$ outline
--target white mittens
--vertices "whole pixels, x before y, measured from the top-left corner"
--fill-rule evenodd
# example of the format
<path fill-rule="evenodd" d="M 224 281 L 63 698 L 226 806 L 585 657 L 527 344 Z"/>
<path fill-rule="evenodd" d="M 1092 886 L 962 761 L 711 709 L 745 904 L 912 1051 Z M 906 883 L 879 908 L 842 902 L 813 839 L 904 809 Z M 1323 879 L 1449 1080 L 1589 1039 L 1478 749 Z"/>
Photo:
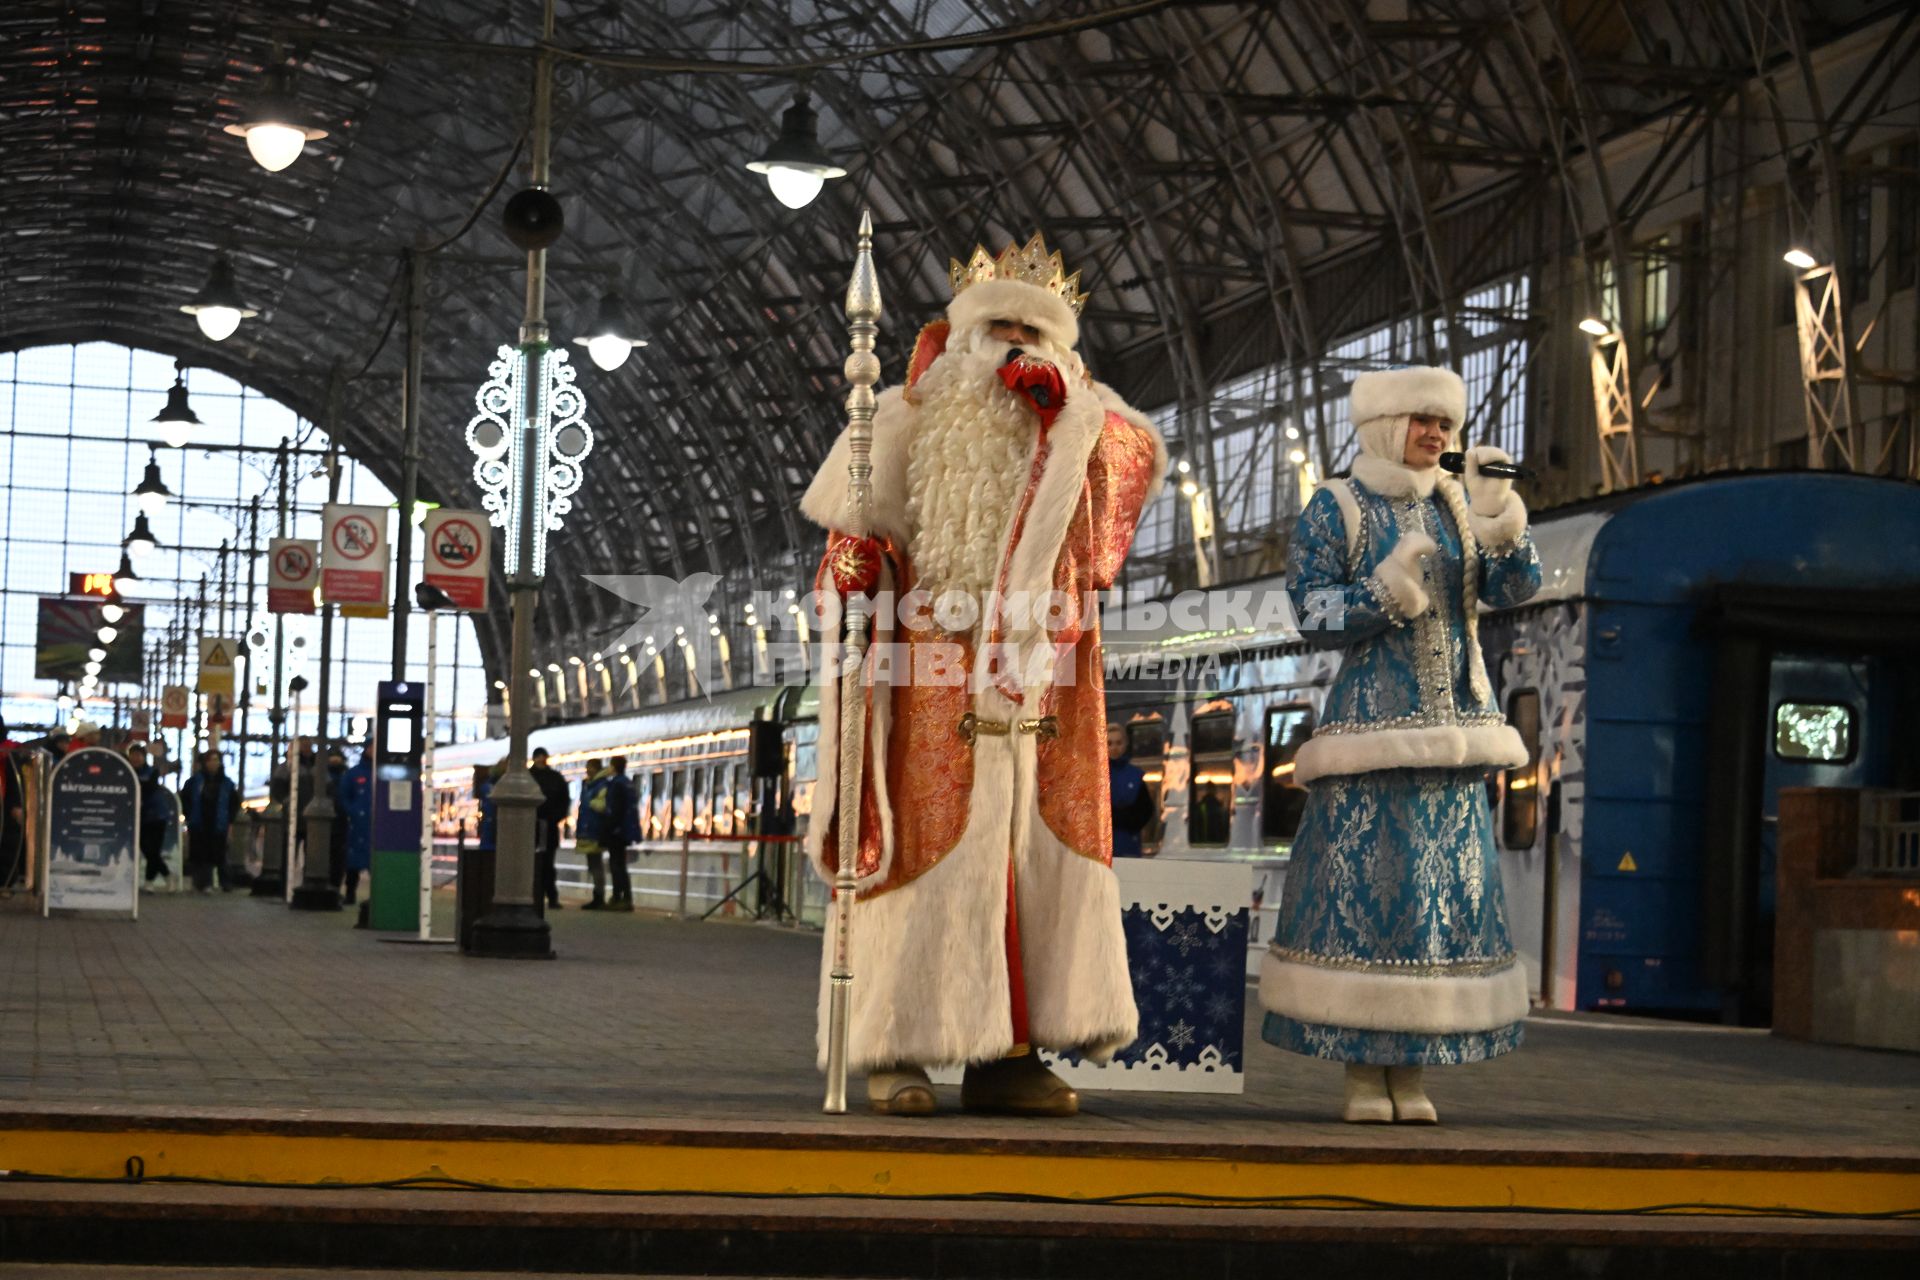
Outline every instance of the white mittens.
<path fill-rule="evenodd" d="M 1422 582 L 1422 558 L 1435 552 L 1438 548 L 1432 538 L 1425 533 L 1415 532 L 1402 536 L 1376 570 L 1374 575 L 1403 620 L 1419 616 L 1431 606 L 1431 599 Z"/>
<path fill-rule="evenodd" d="M 1482 475 L 1480 465 L 1491 462 L 1511 462 L 1510 455 L 1495 446 L 1477 446 L 1465 454 L 1465 485 L 1469 501 L 1469 524 L 1475 539 L 1484 548 L 1495 550 L 1508 547 L 1517 542 L 1527 527 L 1527 513 L 1523 502 L 1513 491 L 1513 479 Z"/>

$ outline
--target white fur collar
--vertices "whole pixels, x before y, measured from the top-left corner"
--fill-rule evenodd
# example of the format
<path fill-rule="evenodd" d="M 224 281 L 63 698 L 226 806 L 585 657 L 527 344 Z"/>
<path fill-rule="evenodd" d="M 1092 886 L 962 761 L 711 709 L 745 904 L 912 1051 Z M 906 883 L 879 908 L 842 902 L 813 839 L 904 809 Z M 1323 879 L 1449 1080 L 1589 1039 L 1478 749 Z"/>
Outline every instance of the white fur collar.
<path fill-rule="evenodd" d="M 1366 486 L 1371 491 L 1385 497 L 1414 497 L 1425 498 L 1431 496 L 1441 473 L 1438 467 L 1415 470 L 1405 465 L 1363 453 L 1352 463 L 1351 476 Z"/>

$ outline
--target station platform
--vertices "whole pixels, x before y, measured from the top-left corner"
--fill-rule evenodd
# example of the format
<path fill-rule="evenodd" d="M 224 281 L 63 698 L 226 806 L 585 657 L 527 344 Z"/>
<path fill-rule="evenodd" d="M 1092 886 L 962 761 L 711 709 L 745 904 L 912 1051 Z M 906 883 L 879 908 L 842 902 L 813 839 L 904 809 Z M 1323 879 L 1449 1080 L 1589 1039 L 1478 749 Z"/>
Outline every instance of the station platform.
<path fill-rule="evenodd" d="M 38 918 L 16 899 L 0 913 L 0 1261 L 758 1275 L 978 1275 L 1243 1274 L 1281 1261 L 1408 1274 L 1437 1260 L 1512 1274 L 1832 1274 L 1909 1274 L 1920 1247 L 1920 1083 L 1912 1056 L 1791 1043 L 1754 1031 L 1569 1015 L 1534 1018 L 1522 1052 L 1479 1066 L 1429 1072 L 1441 1127 L 1353 1127 L 1336 1121 L 1341 1069 L 1265 1047 L 1249 1012 L 1247 1093 L 1238 1097 L 1086 1092 L 1077 1119 L 1024 1122 L 947 1112 L 925 1119 L 822 1115 L 812 1047 L 819 935 L 771 927 L 565 911 L 554 914 L 554 962 L 464 959 L 449 948 L 386 944 L 342 915 L 307 915 L 236 895 L 144 898 L 139 922 Z"/>

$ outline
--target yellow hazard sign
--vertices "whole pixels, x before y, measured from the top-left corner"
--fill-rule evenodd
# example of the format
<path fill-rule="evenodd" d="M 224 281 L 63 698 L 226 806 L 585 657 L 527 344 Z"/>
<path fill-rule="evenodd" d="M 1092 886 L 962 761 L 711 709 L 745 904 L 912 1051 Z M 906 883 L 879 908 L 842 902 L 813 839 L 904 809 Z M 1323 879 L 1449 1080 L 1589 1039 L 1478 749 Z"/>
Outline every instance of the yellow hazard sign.
<path fill-rule="evenodd" d="M 200 659 L 196 692 L 232 696 L 235 688 L 235 658 L 241 648 L 236 640 L 226 637 L 199 637 Z"/>
<path fill-rule="evenodd" d="M 1617 870 L 1623 872 L 1637 872 L 1638 866 L 1630 851 L 1625 851 L 1617 866 Z"/>

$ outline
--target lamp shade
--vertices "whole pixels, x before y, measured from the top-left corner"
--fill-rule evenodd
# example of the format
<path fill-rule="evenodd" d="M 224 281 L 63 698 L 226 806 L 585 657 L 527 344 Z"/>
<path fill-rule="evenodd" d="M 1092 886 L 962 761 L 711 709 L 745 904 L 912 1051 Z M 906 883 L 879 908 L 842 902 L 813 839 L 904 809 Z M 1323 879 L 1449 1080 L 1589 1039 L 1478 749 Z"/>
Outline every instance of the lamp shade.
<path fill-rule="evenodd" d="M 817 138 L 817 115 L 810 106 L 808 95 L 801 92 L 783 115 L 780 134 L 762 157 L 747 164 L 748 169 L 766 176 L 774 196 L 789 208 L 802 209 L 817 196 L 825 180 L 846 176 L 846 169 L 836 164 Z"/>
<path fill-rule="evenodd" d="M 212 341 L 221 341 L 233 333 L 241 320 L 258 315 L 258 311 L 247 307 L 237 289 L 231 264 L 224 256 L 215 260 L 205 286 L 180 310 L 194 316 L 203 334 Z"/>
<path fill-rule="evenodd" d="M 624 298 L 617 293 L 609 292 L 602 297 L 593 322 L 572 341 L 577 345 L 585 346 L 591 359 L 602 371 L 612 371 L 624 363 L 633 349 L 647 345 L 645 340 L 634 336 L 635 328 L 630 318 Z"/>
<path fill-rule="evenodd" d="M 145 467 L 142 479 L 132 492 L 136 498 L 141 512 L 149 517 L 156 517 L 163 512 L 172 493 L 162 478 L 156 458 L 151 451 L 149 460 Z M 184 403 L 184 387 L 180 387 L 181 399 Z M 170 406 L 173 398 L 170 394 Z"/>
<path fill-rule="evenodd" d="M 291 92 L 291 79 L 285 67 L 270 71 L 265 89 L 243 107 L 240 121 L 224 126 L 224 132 L 244 138 L 255 161 L 272 173 L 284 170 L 298 158 L 307 142 L 328 136 L 327 131 L 313 126 L 298 106 Z"/>

